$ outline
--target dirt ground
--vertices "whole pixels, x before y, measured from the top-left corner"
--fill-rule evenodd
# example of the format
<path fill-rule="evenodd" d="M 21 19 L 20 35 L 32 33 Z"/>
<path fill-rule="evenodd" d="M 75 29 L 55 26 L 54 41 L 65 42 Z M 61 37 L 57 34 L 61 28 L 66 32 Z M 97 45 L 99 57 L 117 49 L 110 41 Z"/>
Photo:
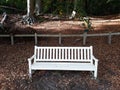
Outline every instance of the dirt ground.
<path fill-rule="evenodd" d="M 28 74 L 28 63 L 27 59 L 31 56 L 33 55 L 34 45 L 34 38 L 16 38 L 15 41 L 15 45 L 10 45 L 10 39 L 8 38 L 0 38 L 0 90 L 119 90 L 120 86 L 120 35 L 116 36 L 112 36 L 112 44 L 108 45 L 108 37 L 89 37 L 87 40 L 86 45 L 82 45 L 82 38 L 78 37 L 62 38 L 62 46 L 90 46 L 92 45 L 94 49 L 93 52 L 95 57 L 99 59 L 98 70 L 98 76 L 97 80 L 93 79 L 93 75 L 89 72 L 59 71 L 36 71 L 33 75 L 33 76 L 32 80 L 29 79 Z M 20 22 L 11 23 L 9 26 L 10 30 L 9 33 L 21 33 L 19 34 L 26 33 L 35 33 L 35 32 L 43 34 L 57 34 L 61 33 L 68 34 L 76 34 L 83 33 L 84 28 L 82 26 L 82 22 L 77 20 L 73 21 L 73 20 L 69 21 L 57 20 L 48 20 L 50 21 L 46 21 L 39 23 L 35 23 L 35 24 L 31 26 L 25 25 L 20 24 Z M 107 17 L 97 17 L 91 18 L 92 24 L 94 28 L 93 32 L 92 30 L 87 33 L 94 33 L 115 32 L 120 32 L 120 19 L 118 16 L 114 17 L 109 16 L 109 17 L 105 16 Z M 38 46 L 60 46 L 58 42 L 58 38 L 47 38 L 42 37 L 44 38 L 39 38 L 38 42 Z M 15 17 L 11 17 L 15 20 L 17 18 Z"/>

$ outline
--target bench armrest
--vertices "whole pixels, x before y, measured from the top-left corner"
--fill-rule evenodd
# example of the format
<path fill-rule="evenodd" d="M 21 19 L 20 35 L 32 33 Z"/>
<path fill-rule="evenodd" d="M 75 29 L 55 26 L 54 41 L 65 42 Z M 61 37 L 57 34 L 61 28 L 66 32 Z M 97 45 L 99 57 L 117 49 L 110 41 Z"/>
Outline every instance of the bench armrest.
<path fill-rule="evenodd" d="M 35 55 L 31 56 L 33 57 L 28 58 L 29 67 L 32 63 L 32 60 L 34 60 Z"/>
<path fill-rule="evenodd" d="M 98 65 L 98 59 L 93 56 L 94 65 L 97 67 Z"/>

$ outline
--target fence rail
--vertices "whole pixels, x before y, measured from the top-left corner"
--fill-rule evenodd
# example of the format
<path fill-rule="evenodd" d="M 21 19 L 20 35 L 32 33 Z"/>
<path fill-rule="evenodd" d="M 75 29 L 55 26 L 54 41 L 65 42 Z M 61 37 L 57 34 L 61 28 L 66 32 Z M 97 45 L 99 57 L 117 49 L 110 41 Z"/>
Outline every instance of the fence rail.
<path fill-rule="evenodd" d="M 111 44 L 112 40 L 112 36 L 115 35 L 120 35 L 120 32 L 110 33 L 112 32 L 107 33 L 93 34 L 87 34 L 86 32 L 82 34 L 60 34 L 62 33 L 56 34 L 36 34 L 38 33 L 32 34 L 13 34 L 15 35 L 12 34 L 0 35 L 0 37 L 4 38 L 5 37 L 10 37 L 11 43 L 11 45 L 14 45 L 14 38 L 17 37 L 34 37 L 35 41 L 35 43 L 36 45 L 38 41 L 38 37 L 53 37 L 60 38 L 58 40 L 60 45 L 61 43 L 62 45 L 62 38 L 65 37 L 83 37 L 83 45 L 87 44 L 86 43 L 87 37 L 91 37 L 102 36 L 108 36 L 108 44 Z"/>

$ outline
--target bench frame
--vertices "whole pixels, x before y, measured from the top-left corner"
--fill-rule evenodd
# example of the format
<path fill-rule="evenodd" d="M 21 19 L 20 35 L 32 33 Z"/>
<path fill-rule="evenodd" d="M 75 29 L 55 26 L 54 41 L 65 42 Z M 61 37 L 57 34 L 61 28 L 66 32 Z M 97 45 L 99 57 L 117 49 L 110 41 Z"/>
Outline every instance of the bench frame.
<path fill-rule="evenodd" d="M 98 62 L 98 58 L 97 60 L 93 55 L 93 48 L 92 46 L 88 47 L 41 47 L 35 46 L 34 53 L 32 57 L 28 58 L 29 70 L 29 78 L 32 78 L 32 71 L 37 70 L 63 70 L 78 71 L 92 71 L 94 75 L 95 80 L 97 77 Z M 57 54 L 56 58 L 53 59 L 52 57 L 49 57 L 49 59 L 44 59 L 46 58 L 46 54 L 45 51 L 42 53 L 41 53 L 37 50 L 44 50 L 47 49 L 45 50 L 50 49 L 51 50 L 56 49 L 60 50 L 62 51 L 60 52 L 61 54 Z M 73 55 L 71 56 L 73 57 L 69 56 L 67 54 L 71 51 L 68 52 L 68 50 L 66 54 L 65 52 L 65 49 L 69 50 L 68 49 L 74 50 L 74 52 L 78 52 L 77 53 L 78 55 L 77 56 L 76 55 L 75 57 L 76 53 L 74 54 L 73 53 L 69 55 Z M 84 58 L 82 59 L 77 59 L 75 58 L 78 57 L 79 53 L 80 54 L 80 55 L 84 53 L 82 52 L 80 53 L 77 51 L 81 49 L 85 51 L 84 56 L 83 54 L 81 58 Z M 64 53 L 62 53 L 63 52 L 62 50 L 64 50 Z M 51 53 L 49 50 L 49 54 Z M 41 54 L 41 58 L 40 60 L 40 56 Z M 56 54 L 58 52 L 57 50 Z M 67 59 L 65 58 L 66 57 L 67 57 Z M 60 59 L 63 58 L 65 59 Z M 65 56 L 63 56 L 61 55 L 63 55 Z M 90 50 L 87 50 L 88 49 Z M 67 56 L 66 56 L 65 55 L 67 55 Z"/>

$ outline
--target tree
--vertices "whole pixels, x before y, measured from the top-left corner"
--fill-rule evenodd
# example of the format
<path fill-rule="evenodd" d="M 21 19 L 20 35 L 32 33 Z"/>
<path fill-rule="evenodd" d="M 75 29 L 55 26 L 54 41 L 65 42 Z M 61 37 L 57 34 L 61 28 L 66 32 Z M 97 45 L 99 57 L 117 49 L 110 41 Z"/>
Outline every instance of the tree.
<path fill-rule="evenodd" d="M 34 21 L 35 17 L 34 19 L 34 14 L 39 15 L 40 13 L 40 11 L 41 7 L 40 9 L 41 4 L 41 0 L 27 0 L 27 15 L 23 16 L 23 23 L 25 24 L 29 24 L 29 25 L 33 24 L 35 20 Z"/>
<path fill-rule="evenodd" d="M 41 0 L 36 0 L 35 5 L 35 11 L 36 15 L 40 15 L 41 9 Z"/>

